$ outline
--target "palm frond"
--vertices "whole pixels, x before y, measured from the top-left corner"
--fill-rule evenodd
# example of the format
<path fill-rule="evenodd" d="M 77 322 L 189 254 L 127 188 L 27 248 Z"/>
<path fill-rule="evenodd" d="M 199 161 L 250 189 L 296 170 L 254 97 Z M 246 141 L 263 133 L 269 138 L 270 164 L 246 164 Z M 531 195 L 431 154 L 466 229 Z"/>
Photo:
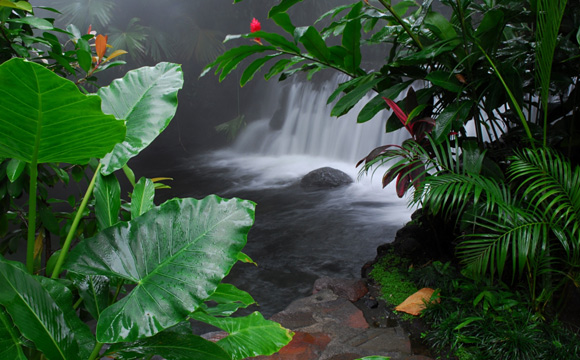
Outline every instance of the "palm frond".
<path fill-rule="evenodd" d="M 73 24 L 82 29 L 88 29 L 88 26 L 92 24 L 94 26 L 99 25 L 103 28 L 95 30 L 101 33 L 107 33 L 106 28 L 110 23 L 114 12 L 114 10 L 117 5 L 114 0 L 56 0 L 55 7 L 59 9 L 62 15 L 63 21 L 67 22 L 67 24 Z"/>
<path fill-rule="evenodd" d="M 113 48 L 118 49 L 126 50 L 134 60 L 142 60 L 145 56 L 147 52 L 147 43 L 149 28 L 140 24 L 139 25 L 140 19 L 135 17 L 129 21 L 124 29 L 113 27 L 110 28 L 110 35 L 111 39 L 110 43 Z"/>
<path fill-rule="evenodd" d="M 528 263 L 532 262 L 536 264 L 543 262 L 538 259 L 546 254 L 540 250 L 548 245 L 549 224 L 535 214 L 529 213 L 520 209 L 516 206 L 501 206 L 502 210 L 496 220 L 488 216 L 477 218 L 473 223 L 482 231 L 476 234 L 471 234 L 457 247 L 458 255 L 469 272 L 477 276 L 482 276 L 488 274 L 502 276 L 509 258 L 512 266 L 512 276 L 522 275 Z"/>
<path fill-rule="evenodd" d="M 413 200 L 413 204 L 421 203 L 431 211 L 435 213 L 442 213 L 447 216 L 451 213 L 457 211 L 461 212 L 468 206 L 475 206 L 479 204 L 483 204 L 482 212 L 489 213 L 494 212 L 498 204 L 508 204 L 512 203 L 512 199 L 509 189 L 504 185 L 480 175 L 472 174 L 440 173 L 436 175 L 427 177 L 425 181 L 425 186 L 422 193 L 416 193 Z"/>
<path fill-rule="evenodd" d="M 539 149 L 535 151 L 526 149 L 516 153 L 508 170 L 511 181 L 515 181 L 519 183 L 517 190 L 521 192 L 529 206 L 537 208 L 541 211 L 546 219 L 551 223 L 553 228 L 567 229 L 574 240 L 580 236 L 580 167 L 572 168 L 571 164 L 558 153 L 549 149 Z"/>
<path fill-rule="evenodd" d="M 540 97 L 544 118 L 544 146 L 546 139 L 548 106 L 548 102 L 554 53 L 557 43 L 558 34 L 563 15 L 566 7 L 567 0 L 537 0 L 537 7 L 536 56 L 536 75 L 537 81 L 540 85 Z"/>

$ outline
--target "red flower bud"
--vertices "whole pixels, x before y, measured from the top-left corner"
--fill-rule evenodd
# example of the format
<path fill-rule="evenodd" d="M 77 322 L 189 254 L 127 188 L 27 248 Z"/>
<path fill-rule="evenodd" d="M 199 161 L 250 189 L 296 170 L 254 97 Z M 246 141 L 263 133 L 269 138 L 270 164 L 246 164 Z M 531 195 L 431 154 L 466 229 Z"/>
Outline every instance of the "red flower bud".
<path fill-rule="evenodd" d="M 250 25 L 250 29 L 252 33 L 255 32 L 260 31 L 261 29 L 261 25 L 259 21 L 255 18 L 253 18 Z"/>
<path fill-rule="evenodd" d="M 250 29 L 251 33 L 253 33 L 261 30 L 261 25 L 259 21 L 255 18 L 253 18 L 250 24 Z M 263 45 L 262 44 L 259 37 L 257 37 L 253 40 L 256 42 L 261 45 Z"/>

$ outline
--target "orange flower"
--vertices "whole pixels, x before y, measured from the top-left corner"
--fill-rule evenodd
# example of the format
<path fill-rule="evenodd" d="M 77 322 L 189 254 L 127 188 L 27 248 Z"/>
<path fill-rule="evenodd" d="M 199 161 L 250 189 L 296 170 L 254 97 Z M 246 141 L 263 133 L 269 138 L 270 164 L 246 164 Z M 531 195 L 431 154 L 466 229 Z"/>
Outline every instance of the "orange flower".
<path fill-rule="evenodd" d="M 261 25 L 259 21 L 255 18 L 253 18 L 250 24 L 250 29 L 251 33 L 253 33 L 261 30 Z M 261 45 L 262 44 L 259 37 L 258 39 L 258 37 L 253 40 L 255 41 Z"/>
<path fill-rule="evenodd" d="M 108 36 L 104 36 L 100 34 L 99 33 L 96 37 L 95 43 L 97 58 L 98 58 L 97 63 L 100 63 L 105 54 L 107 46 L 107 42 Z"/>

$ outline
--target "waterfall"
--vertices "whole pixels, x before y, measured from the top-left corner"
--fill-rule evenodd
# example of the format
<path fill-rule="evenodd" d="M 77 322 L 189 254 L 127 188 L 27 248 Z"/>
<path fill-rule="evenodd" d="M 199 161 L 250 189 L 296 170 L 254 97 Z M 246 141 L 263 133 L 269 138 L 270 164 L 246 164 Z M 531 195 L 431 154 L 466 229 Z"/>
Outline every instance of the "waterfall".
<path fill-rule="evenodd" d="M 263 112 L 273 114 L 251 122 L 239 136 L 234 146 L 235 150 L 242 153 L 257 153 L 271 156 L 292 155 L 306 155 L 353 163 L 364 157 L 375 147 L 386 144 L 400 144 L 407 134 L 403 131 L 385 134 L 385 123 L 391 111 L 382 111 L 371 120 L 363 124 L 357 123 L 357 116 L 361 109 L 375 94 L 370 93 L 351 109 L 349 113 L 339 118 L 330 116 L 332 104 L 327 105 L 327 99 L 341 82 L 347 81 L 344 76 L 338 76 L 333 79 L 317 84 L 311 82 L 295 80 L 284 85 L 270 86 L 268 101 L 264 102 L 267 109 Z"/>

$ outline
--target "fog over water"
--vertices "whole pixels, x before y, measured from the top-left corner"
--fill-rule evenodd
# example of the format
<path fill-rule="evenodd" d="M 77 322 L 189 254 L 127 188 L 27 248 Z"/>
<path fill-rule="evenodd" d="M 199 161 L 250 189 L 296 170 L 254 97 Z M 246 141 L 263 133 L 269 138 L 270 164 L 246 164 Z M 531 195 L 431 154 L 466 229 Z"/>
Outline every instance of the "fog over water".
<path fill-rule="evenodd" d="M 249 33 L 249 23 L 253 17 L 259 18 L 265 31 L 274 31 L 273 22 L 267 19 L 267 12 L 274 2 L 270 0 L 246 0 L 232 6 L 232 0 L 116 1 L 59 0 L 49 2 L 64 13 L 57 23 L 64 28 L 72 18 L 81 30 L 90 26 L 99 33 L 108 34 L 113 48 L 128 50 L 127 65 L 102 74 L 103 85 L 132 68 L 168 60 L 182 64 L 186 81 L 184 88 L 180 93 L 178 113 L 164 133 L 147 149 L 129 163 L 138 177 L 170 176 L 172 189 L 157 191 L 156 204 L 175 196 L 202 198 L 210 194 L 248 199 L 257 203 L 255 224 L 249 235 L 245 251 L 259 265 L 237 264 L 227 280 L 252 294 L 260 305 L 259 310 L 268 316 L 284 308 L 292 300 L 310 293 L 314 280 L 322 275 L 359 278 L 361 265 L 375 257 L 377 245 L 392 241 L 395 233 L 411 217 L 405 199 L 398 199 L 392 188 L 381 189 L 382 170 L 373 178 L 367 175 L 360 178 L 354 164 L 376 146 L 400 142 L 404 133 L 384 135 L 387 112 L 364 124 L 356 124 L 356 115 L 363 103 L 342 118 L 330 117 L 326 100 L 340 79 L 329 73 L 315 74 L 315 82 L 307 82 L 300 77 L 296 80 L 266 82 L 258 75 L 244 88 L 238 87 L 243 65 L 221 83 L 213 74 L 198 78 L 205 64 L 228 47 L 244 44 L 244 39 L 222 44 L 225 34 Z M 323 191 L 305 191 L 299 185 L 300 178 L 310 171 L 323 166 L 330 166 L 348 173 L 355 181 L 351 186 Z M 292 9 L 292 18 L 297 26 L 310 24 L 327 9 L 348 1 L 305 1 Z M 214 127 L 241 115 L 248 124 L 234 142 L 230 142 Z"/>

